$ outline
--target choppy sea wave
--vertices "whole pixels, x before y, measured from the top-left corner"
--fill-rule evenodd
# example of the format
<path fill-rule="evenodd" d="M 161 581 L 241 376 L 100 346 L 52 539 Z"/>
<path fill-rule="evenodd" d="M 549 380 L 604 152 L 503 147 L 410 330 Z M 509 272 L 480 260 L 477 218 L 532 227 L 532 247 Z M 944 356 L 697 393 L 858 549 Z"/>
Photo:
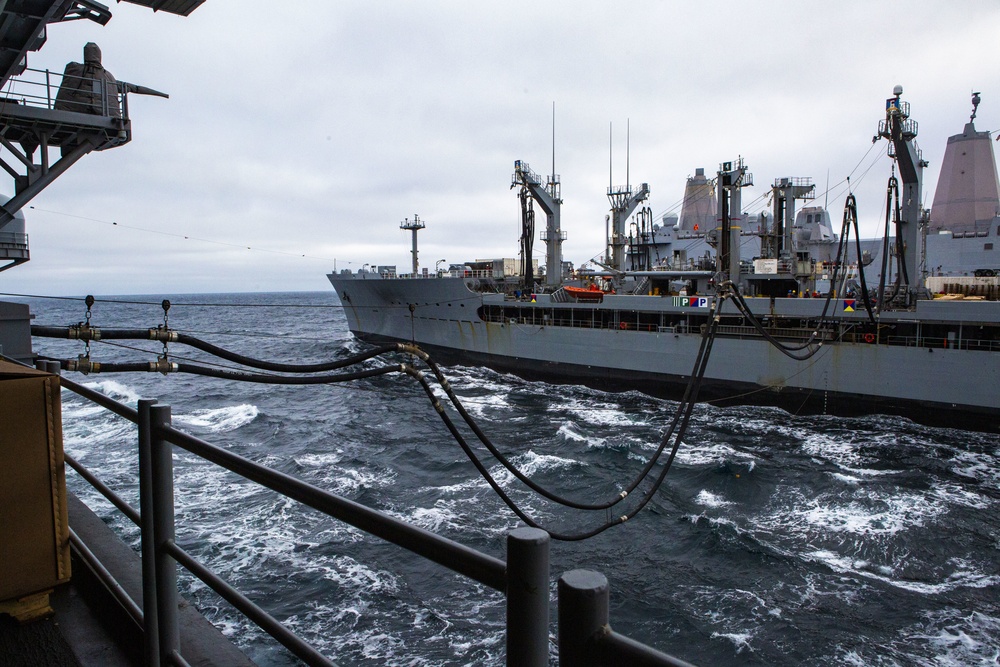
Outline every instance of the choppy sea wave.
<path fill-rule="evenodd" d="M 721 408 L 699 405 L 672 469 L 645 511 L 627 523 L 582 543 L 555 543 L 552 550 L 552 575 L 586 567 L 608 575 L 614 629 L 692 662 L 707 665 L 997 665 L 1000 654 L 1000 443 L 995 435 L 923 427 L 895 417 L 797 417 L 772 408 Z M 175 463 L 179 542 L 335 660 L 346 665 L 502 665 L 504 604 L 500 595 L 185 454 Z M 202 378 L 146 374 L 84 377 L 87 386 L 134 406 L 141 396 L 171 405 L 174 425 L 239 454 L 498 557 L 504 556 L 504 534 L 519 523 L 452 441 L 420 389 L 403 378 L 381 377 L 342 386 L 276 387 Z M 466 407 L 509 458 L 532 478 L 566 496 L 590 503 L 616 495 L 654 452 L 676 404 L 633 392 L 608 394 L 581 387 L 535 383 L 481 368 L 446 369 Z M 170 325 L 255 357 L 282 361 L 322 361 L 362 348 L 350 335 L 333 293 L 171 297 Z M 65 449 L 134 503 L 137 496 L 135 434 L 132 425 L 64 391 Z M 183 591 L 260 665 L 289 665 L 296 661 L 197 581 L 185 576 Z M 572 531 L 603 523 L 606 514 L 564 511 L 533 494 L 488 456 L 485 465 L 518 504 L 545 524 Z M 94 304 L 95 326 L 155 327 L 161 296 L 143 304 Z M 83 304 L 37 300 L 32 302 L 37 324 L 60 325 L 81 321 Z M 68 484 L 135 545 L 137 532 L 71 472 Z M 155 344 L 144 353 L 94 343 L 95 360 L 148 359 L 163 351 Z M 35 341 L 38 352 L 73 358 L 82 351 L 75 342 Z M 171 348 L 178 357 L 203 358 L 200 353 Z M 282 335 L 244 335 L 271 331 L 281 321 Z M 293 308 L 298 304 L 322 304 L 330 308 Z M 185 307 L 185 301 L 221 304 Z"/>

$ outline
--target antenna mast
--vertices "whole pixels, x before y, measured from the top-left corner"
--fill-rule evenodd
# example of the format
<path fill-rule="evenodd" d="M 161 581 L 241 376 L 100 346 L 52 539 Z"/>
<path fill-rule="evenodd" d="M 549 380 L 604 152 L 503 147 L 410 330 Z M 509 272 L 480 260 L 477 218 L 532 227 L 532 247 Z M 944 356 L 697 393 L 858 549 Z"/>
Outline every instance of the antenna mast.
<path fill-rule="evenodd" d="M 609 165 L 609 185 L 607 194 L 611 205 L 611 232 L 608 241 L 608 251 L 605 258 L 607 267 L 615 271 L 626 271 L 625 260 L 625 249 L 626 243 L 625 226 L 628 217 L 639 203 L 647 199 L 649 192 L 648 184 L 644 183 L 634 192 L 630 185 L 622 186 L 615 186 Z M 613 142 L 609 136 L 609 152 L 613 151 Z M 629 180 L 629 175 L 627 166 L 627 180 Z M 627 147 L 627 165 L 629 149 Z M 631 131 L 629 127 L 627 134 Z"/>
<path fill-rule="evenodd" d="M 552 176 L 552 180 L 555 181 L 555 173 L 556 175 L 555 166 L 555 103 L 553 100 L 552 107 L 552 168 L 551 172 Z"/>
<path fill-rule="evenodd" d="M 609 122 L 609 192 L 613 187 L 613 122 Z"/>
<path fill-rule="evenodd" d="M 414 214 L 414 219 L 411 221 L 407 219 L 400 223 L 400 229 L 407 230 L 412 232 L 412 273 L 415 277 L 418 272 L 418 255 L 417 232 L 425 227 L 424 222 L 420 220 L 417 214 Z"/>
<path fill-rule="evenodd" d="M 827 174 L 826 183 L 826 187 L 824 203 L 824 209 L 828 208 L 829 188 L 829 174 L 830 172 L 828 167 Z"/>

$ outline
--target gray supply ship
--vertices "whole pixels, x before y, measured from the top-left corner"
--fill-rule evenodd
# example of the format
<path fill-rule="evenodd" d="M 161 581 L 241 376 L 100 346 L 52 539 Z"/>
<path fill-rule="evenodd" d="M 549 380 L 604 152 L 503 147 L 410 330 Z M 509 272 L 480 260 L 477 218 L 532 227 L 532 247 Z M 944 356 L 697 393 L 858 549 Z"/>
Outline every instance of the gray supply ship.
<path fill-rule="evenodd" d="M 519 187 L 523 222 L 519 271 L 512 260 L 480 260 L 452 266 L 449 272 L 418 273 L 416 233 L 424 225 L 416 217 L 400 226 L 413 232 L 413 272 L 398 276 L 393 267 L 328 274 L 341 299 L 351 331 L 366 342 L 413 341 L 449 363 L 487 366 L 531 378 L 577 382 L 607 389 L 637 389 L 659 395 L 679 395 L 687 384 L 706 329 L 717 316 L 714 342 L 698 399 L 720 404 L 773 404 L 796 412 L 901 414 L 925 423 L 995 431 L 1000 429 L 1000 304 L 990 230 L 1000 235 L 1000 192 L 989 132 L 976 132 L 971 120 L 962 135 L 950 138 L 933 209 L 943 214 L 939 219 L 920 207 L 924 161 L 914 143 L 918 128 L 897 86 L 875 138 L 885 139 L 899 179 L 891 178 L 887 240 L 858 240 L 856 214 L 848 200 L 841 234 L 836 234 L 826 209 L 813 205 L 795 211 L 797 200 L 813 200 L 815 187 L 807 178 L 780 178 L 772 185 L 772 214 L 754 219 L 742 212 L 740 192 L 754 180 L 742 161 L 723 164 L 713 181 L 700 170 L 688 182 L 681 218 L 654 225 L 648 208 L 639 208 L 649 195 L 649 185 L 609 187 L 608 248 L 597 269 L 576 271 L 562 260 L 559 177 L 543 179 L 517 160 L 511 187 Z M 535 202 L 545 213 L 546 272 L 539 277 L 531 258 Z"/>

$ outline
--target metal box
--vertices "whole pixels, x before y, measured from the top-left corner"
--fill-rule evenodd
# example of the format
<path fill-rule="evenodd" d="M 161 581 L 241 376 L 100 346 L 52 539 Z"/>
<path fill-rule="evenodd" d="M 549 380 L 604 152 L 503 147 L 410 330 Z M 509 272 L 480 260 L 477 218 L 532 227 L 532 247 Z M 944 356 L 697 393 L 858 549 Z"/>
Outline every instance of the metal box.
<path fill-rule="evenodd" d="M 54 586 L 70 579 L 70 553 L 61 416 L 60 384 L 57 376 L 0 360 L 0 612 L 9 613 L 22 621 L 50 613 L 47 594 Z"/>

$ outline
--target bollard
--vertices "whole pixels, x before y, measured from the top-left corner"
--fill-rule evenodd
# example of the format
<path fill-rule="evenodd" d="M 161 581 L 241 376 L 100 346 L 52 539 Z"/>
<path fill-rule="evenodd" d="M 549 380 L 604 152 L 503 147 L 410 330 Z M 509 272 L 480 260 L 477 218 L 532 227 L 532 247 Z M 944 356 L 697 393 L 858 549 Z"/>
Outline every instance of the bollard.
<path fill-rule="evenodd" d="M 550 538 L 547 532 L 538 528 L 522 527 L 509 532 L 507 542 L 506 594 L 507 602 L 507 666 L 544 667 L 548 665 L 549 579 L 549 554 Z"/>
<path fill-rule="evenodd" d="M 157 401 L 148 399 L 139 399 L 138 404 L 138 443 L 141 555 L 143 603 L 144 664 L 150 667 L 159 667 L 160 663 L 156 584 L 156 564 L 153 519 L 153 495 L 151 454 L 151 408 Z"/>
<path fill-rule="evenodd" d="M 609 631 L 609 586 L 605 575 L 587 570 L 571 570 L 561 576 L 558 583 L 558 636 L 559 664 L 563 667 L 574 667 L 600 665 L 594 639 Z"/>
<path fill-rule="evenodd" d="M 174 541 L 174 500 L 172 454 L 172 445 L 158 435 L 158 428 L 169 425 L 171 420 L 170 406 L 150 406 L 151 462 L 153 539 L 154 543 L 156 600 L 158 627 L 159 653 L 161 662 L 172 663 L 174 654 L 179 654 L 178 597 L 176 578 L 176 563 L 173 557 L 165 552 L 165 545 Z"/>

